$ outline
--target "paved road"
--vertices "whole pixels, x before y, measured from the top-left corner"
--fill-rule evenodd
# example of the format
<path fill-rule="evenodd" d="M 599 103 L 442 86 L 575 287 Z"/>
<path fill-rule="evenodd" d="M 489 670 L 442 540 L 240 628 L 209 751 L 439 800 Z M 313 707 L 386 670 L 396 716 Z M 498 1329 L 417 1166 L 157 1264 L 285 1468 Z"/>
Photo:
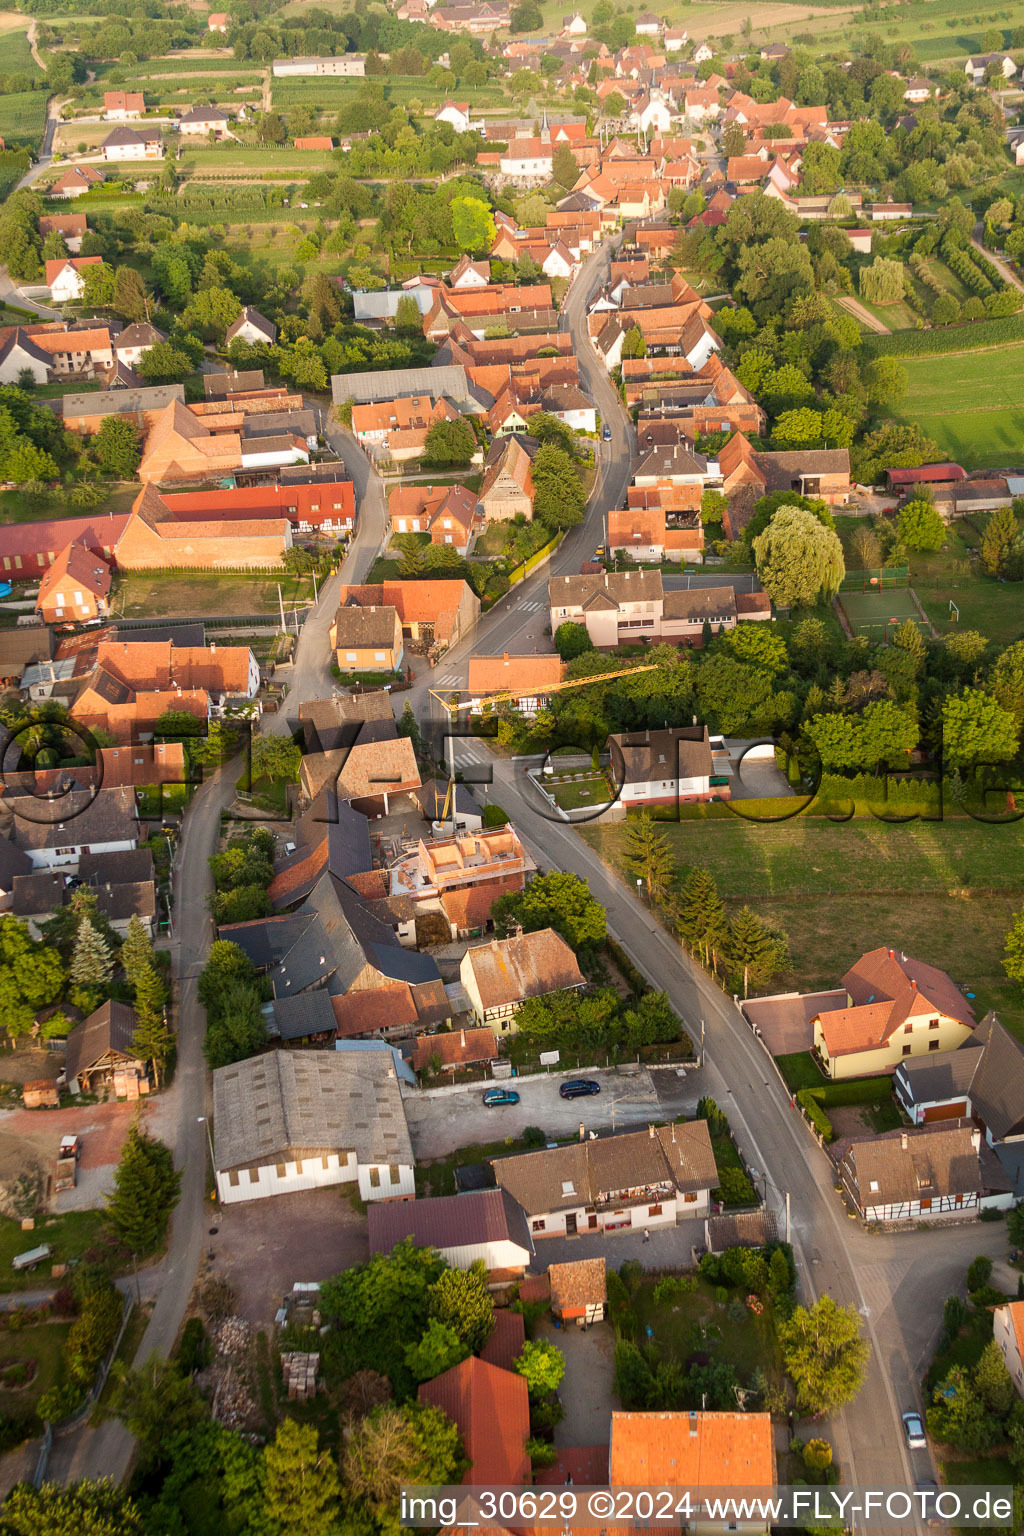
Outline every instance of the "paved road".
<path fill-rule="evenodd" d="M 280 679 L 288 682 L 289 691 L 283 709 L 276 714 L 262 716 L 261 729 L 269 734 L 281 734 L 294 728 L 300 702 L 332 696 L 337 685 L 330 672 L 331 659 L 328 632 L 337 607 L 339 586 L 363 583 L 385 538 L 387 521 L 384 491 L 380 477 L 373 471 L 366 456 L 352 434 L 321 415 L 320 427 L 331 446 L 342 459 L 354 486 L 358 510 L 357 529 L 339 571 L 320 588 L 318 601 L 301 630 L 290 675 L 287 669 L 279 669 Z"/>
<path fill-rule="evenodd" d="M 173 1215 L 167 1253 L 160 1266 L 160 1281 L 153 1312 L 133 1363 L 142 1365 L 152 1354 L 169 1355 L 177 1338 L 198 1268 L 210 1207 L 206 1197 L 208 1150 L 206 1128 L 197 1118 L 213 1113 L 202 1046 L 206 1016 L 197 999 L 197 979 L 214 934 L 207 901 L 211 886 L 208 858 L 218 839 L 220 811 L 231 803 L 242 761 L 239 757 L 198 790 L 183 825 L 175 881 L 176 942 L 172 954 L 178 997 L 177 1068 L 169 1094 L 177 1098 L 176 1113 L 167 1104 L 161 1105 L 167 1120 L 176 1119 L 175 1163 L 182 1175 L 180 1201 Z M 124 1479 L 129 1471 L 133 1450 L 132 1438 L 119 1420 L 110 1419 L 95 1430 L 87 1426 L 74 1435 L 55 1440 L 47 1478 L 64 1483 L 82 1477 Z"/>

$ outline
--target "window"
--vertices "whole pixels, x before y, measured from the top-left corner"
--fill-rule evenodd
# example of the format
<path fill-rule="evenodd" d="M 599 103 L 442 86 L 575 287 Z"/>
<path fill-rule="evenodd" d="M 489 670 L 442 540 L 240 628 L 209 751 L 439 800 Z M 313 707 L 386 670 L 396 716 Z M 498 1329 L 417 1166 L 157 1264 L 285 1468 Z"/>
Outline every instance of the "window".
<path fill-rule="evenodd" d="M 928 1028 L 931 1031 L 937 1030 L 939 1027 L 939 1019 L 934 1019 L 929 1022 Z"/>
<path fill-rule="evenodd" d="M 250 1186 L 258 1183 L 260 1179 L 260 1173 L 258 1169 L 254 1168 L 248 1170 Z"/>
<path fill-rule="evenodd" d="M 276 1171 L 277 1177 L 282 1179 L 286 1177 L 286 1164 L 282 1163 L 278 1163 L 276 1166 Z"/>
<path fill-rule="evenodd" d="M 909 1056 L 912 1052 L 912 1046 L 909 1044 L 905 1044 L 902 1049 L 902 1056 Z"/>
<path fill-rule="evenodd" d="M 871 1180 L 869 1184 L 869 1191 L 876 1194 L 879 1190 L 879 1184 L 877 1180 Z"/>
<path fill-rule="evenodd" d="M 330 1158 L 328 1154 L 324 1154 L 321 1158 L 321 1165 L 323 1170 L 328 1170 L 330 1165 Z"/>
<path fill-rule="evenodd" d="M 684 1203 L 696 1203 L 698 1198 L 696 1192 L 689 1192 L 684 1194 Z"/>
<path fill-rule="evenodd" d="M 544 1231 L 546 1227 L 546 1223 L 544 1219 L 537 1219 L 532 1221 L 531 1226 L 531 1230 L 534 1232 L 540 1232 Z"/>
<path fill-rule="evenodd" d="M 909 1022 L 904 1025 L 904 1034 L 910 1034 L 913 1030 L 913 1026 L 912 1022 Z"/>
<path fill-rule="evenodd" d="M 928 1044 L 929 1051 L 939 1051 L 941 1042 L 937 1040 L 931 1040 Z"/>
<path fill-rule="evenodd" d="M 356 652 L 351 651 L 346 653 L 346 660 L 349 662 L 354 662 L 357 660 L 357 656 Z"/>
<path fill-rule="evenodd" d="M 392 1165 L 389 1170 L 390 1176 L 390 1181 L 392 1185 L 398 1185 L 401 1181 L 401 1174 L 399 1166 Z"/>
<path fill-rule="evenodd" d="M 232 1169 L 229 1173 L 229 1185 L 232 1187 L 238 1187 L 240 1182 L 240 1177 L 238 1169 Z"/>
<path fill-rule="evenodd" d="M 371 1167 L 369 1171 L 369 1182 L 371 1188 L 379 1188 L 381 1182 L 379 1169 L 375 1167 Z"/>
<path fill-rule="evenodd" d="M 375 651 L 375 660 L 379 662 L 384 662 L 386 659 L 386 653 L 383 651 Z"/>
<path fill-rule="evenodd" d="M 648 1215 L 651 1217 L 660 1216 L 662 1213 L 662 1206 L 659 1204 L 649 1206 Z"/>

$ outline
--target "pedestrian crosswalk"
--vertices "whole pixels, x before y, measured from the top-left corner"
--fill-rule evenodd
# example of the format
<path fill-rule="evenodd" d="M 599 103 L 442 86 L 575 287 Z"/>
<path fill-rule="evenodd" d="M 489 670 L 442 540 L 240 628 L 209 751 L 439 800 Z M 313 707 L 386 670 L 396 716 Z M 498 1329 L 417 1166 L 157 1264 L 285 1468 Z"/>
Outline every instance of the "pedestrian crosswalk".
<path fill-rule="evenodd" d="M 436 682 L 438 686 L 447 687 L 461 683 L 461 676 L 459 672 L 455 670 L 448 670 L 438 675 Z"/>
<path fill-rule="evenodd" d="M 517 606 L 521 611 L 528 612 L 535 612 L 539 611 L 547 606 L 543 599 L 521 601 Z"/>

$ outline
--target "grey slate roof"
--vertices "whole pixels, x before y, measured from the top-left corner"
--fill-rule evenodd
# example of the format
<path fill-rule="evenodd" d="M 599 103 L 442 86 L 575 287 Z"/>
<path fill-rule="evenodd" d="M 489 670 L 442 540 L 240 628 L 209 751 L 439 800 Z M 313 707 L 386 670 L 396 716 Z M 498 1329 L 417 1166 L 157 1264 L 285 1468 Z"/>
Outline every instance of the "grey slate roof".
<path fill-rule="evenodd" d="M 368 1208 L 370 1255 L 389 1252 L 400 1242 L 409 1237 L 416 1247 L 452 1248 L 478 1245 L 488 1242 L 511 1241 L 530 1254 L 535 1251 L 523 1210 L 505 1190 L 493 1189 L 470 1194 L 421 1199 L 413 1202 L 384 1202 Z"/>
<path fill-rule="evenodd" d="M 0 891 L 10 891 L 16 878 L 29 877 L 32 869 L 31 861 L 26 853 L 6 835 L 1 835 L 0 840 Z"/>
<path fill-rule="evenodd" d="M 298 1051 L 271 1052 L 214 1071 L 214 1158 L 218 1171 L 285 1160 L 304 1153 L 354 1152 L 358 1163 L 413 1166 L 414 1160 L 399 1084 L 390 1054 Z"/>
<path fill-rule="evenodd" d="M 432 305 L 437 290 L 429 287 L 420 286 L 410 290 L 352 291 L 354 318 L 356 322 L 376 319 L 395 318 L 399 302 L 403 297 L 411 297 L 418 305 L 421 315 L 425 315 Z"/>
<path fill-rule="evenodd" d="M 74 790 L 52 802 L 33 796 L 10 796 L 8 802 L 15 814 L 14 833 L 18 845 L 27 850 L 67 847 L 118 841 L 137 841 L 138 829 L 134 791 L 130 787 L 99 789 L 94 798 L 90 790 Z"/>
<path fill-rule="evenodd" d="M 709 588 L 681 589 L 665 592 L 663 615 L 665 619 L 678 619 L 693 622 L 705 622 L 720 623 L 736 619 L 737 612 L 735 588 L 729 586 L 717 586 Z"/>
<path fill-rule="evenodd" d="M 332 1034 L 336 1031 L 337 1023 L 328 992 L 323 989 L 309 991 L 295 997 L 276 998 L 272 1004 L 272 1023 L 269 1031 L 283 1040 L 303 1039 L 316 1034 L 326 1033 Z"/>
<path fill-rule="evenodd" d="M 184 387 L 180 384 L 167 384 L 128 390 L 120 389 L 65 395 L 57 404 L 61 406 L 60 414 L 66 419 L 90 415 L 118 415 L 139 412 L 153 412 L 161 410 L 174 401 L 184 402 Z"/>
<path fill-rule="evenodd" d="M 599 596 L 608 600 L 607 606 L 616 607 L 622 602 L 662 601 L 664 593 L 661 572 L 644 570 L 581 576 L 559 576 L 549 579 L 548 588 L 549 606 L 553 608 L 583 606 Z"/>
<path fill-rule="evenodd" d="M 333 375 L 331 381 L 334 404 L 344 404 L 350 399 L 359 404 L 393 400 L 401 397 L 427 395 L 432 401 L 444 396 L 454 401 L 464 400 L 468 395 L 468 384 L 464 368 L 459 365 L 441 367 L 427 367 L 399 370 L 379 370 Z"/>
<path fill-rule="evenodd" d="M 389 649 L 395 644 L 396 624 L 396 610 L 390 606 L 365 606 L 351 603 L 338 609 L 335 620 L 336 630 L 336 648 L 363 649 L 374 648 Z"/>
<path fill-rule="evenodd" d="M 639 731 L 610 736 L 608 741 L 614 776 L 624 783 L 643 783 L 681 778 L 707 778 L 713 770 L 707 727 L 701 726 Z"/>
<path fill-rule="evenodd" d="M 530 1216 L 592 1204 L 607 1196 L 669 1184 L 684 1192 L 713 1189 L 719 1181 L 706 1121 L 697 1121 L 615 1136 L 494 1160 L 492 1165 L 498 1185 L 508 1191 Z"/>
<path fill-rule="evenodd" d="M 115 1001 L 107 1001 L 68 1034 L 65 1062 L 65 1072 L 69 1081 L 96 1063 L 110 1050 L 135 1060 L 139 1059 L 130 1046 L 136 1025 L 135 1009 L 126 1004 Z"/>

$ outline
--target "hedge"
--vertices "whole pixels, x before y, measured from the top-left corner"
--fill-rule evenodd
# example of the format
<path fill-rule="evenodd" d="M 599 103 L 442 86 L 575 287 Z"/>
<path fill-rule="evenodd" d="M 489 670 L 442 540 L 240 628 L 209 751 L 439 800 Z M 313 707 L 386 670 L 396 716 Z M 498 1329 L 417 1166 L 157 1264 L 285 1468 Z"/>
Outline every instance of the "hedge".
<path fill-rule="evenodd" d="M 818 1133 L 828 1142 L 835 1140 L 835 1133 L 831 1122 L 821 1105 L 818 1096 L 824 1091 L 821 1089 L 802 1089 L 796 1094 L 797 1101 Z"/>
<path fill-rule="evenodd" d="M 973 322 L 930 330 L 896 332 L 887 336 L 877 335 L 865 336 L 862 345 L 866 356 L 908 356 L 951 353 L 996 348 L 1024 340 L 1024 315 L 1014 315 L 1005 318 Z"/>
<path fill-rule="evenodd" d="M 888 1103 L 892 1093 L 891 1078 L 886 1076 L 829 1083 L 806 1091 L 813 1095 L 826 1107 Z"/>

